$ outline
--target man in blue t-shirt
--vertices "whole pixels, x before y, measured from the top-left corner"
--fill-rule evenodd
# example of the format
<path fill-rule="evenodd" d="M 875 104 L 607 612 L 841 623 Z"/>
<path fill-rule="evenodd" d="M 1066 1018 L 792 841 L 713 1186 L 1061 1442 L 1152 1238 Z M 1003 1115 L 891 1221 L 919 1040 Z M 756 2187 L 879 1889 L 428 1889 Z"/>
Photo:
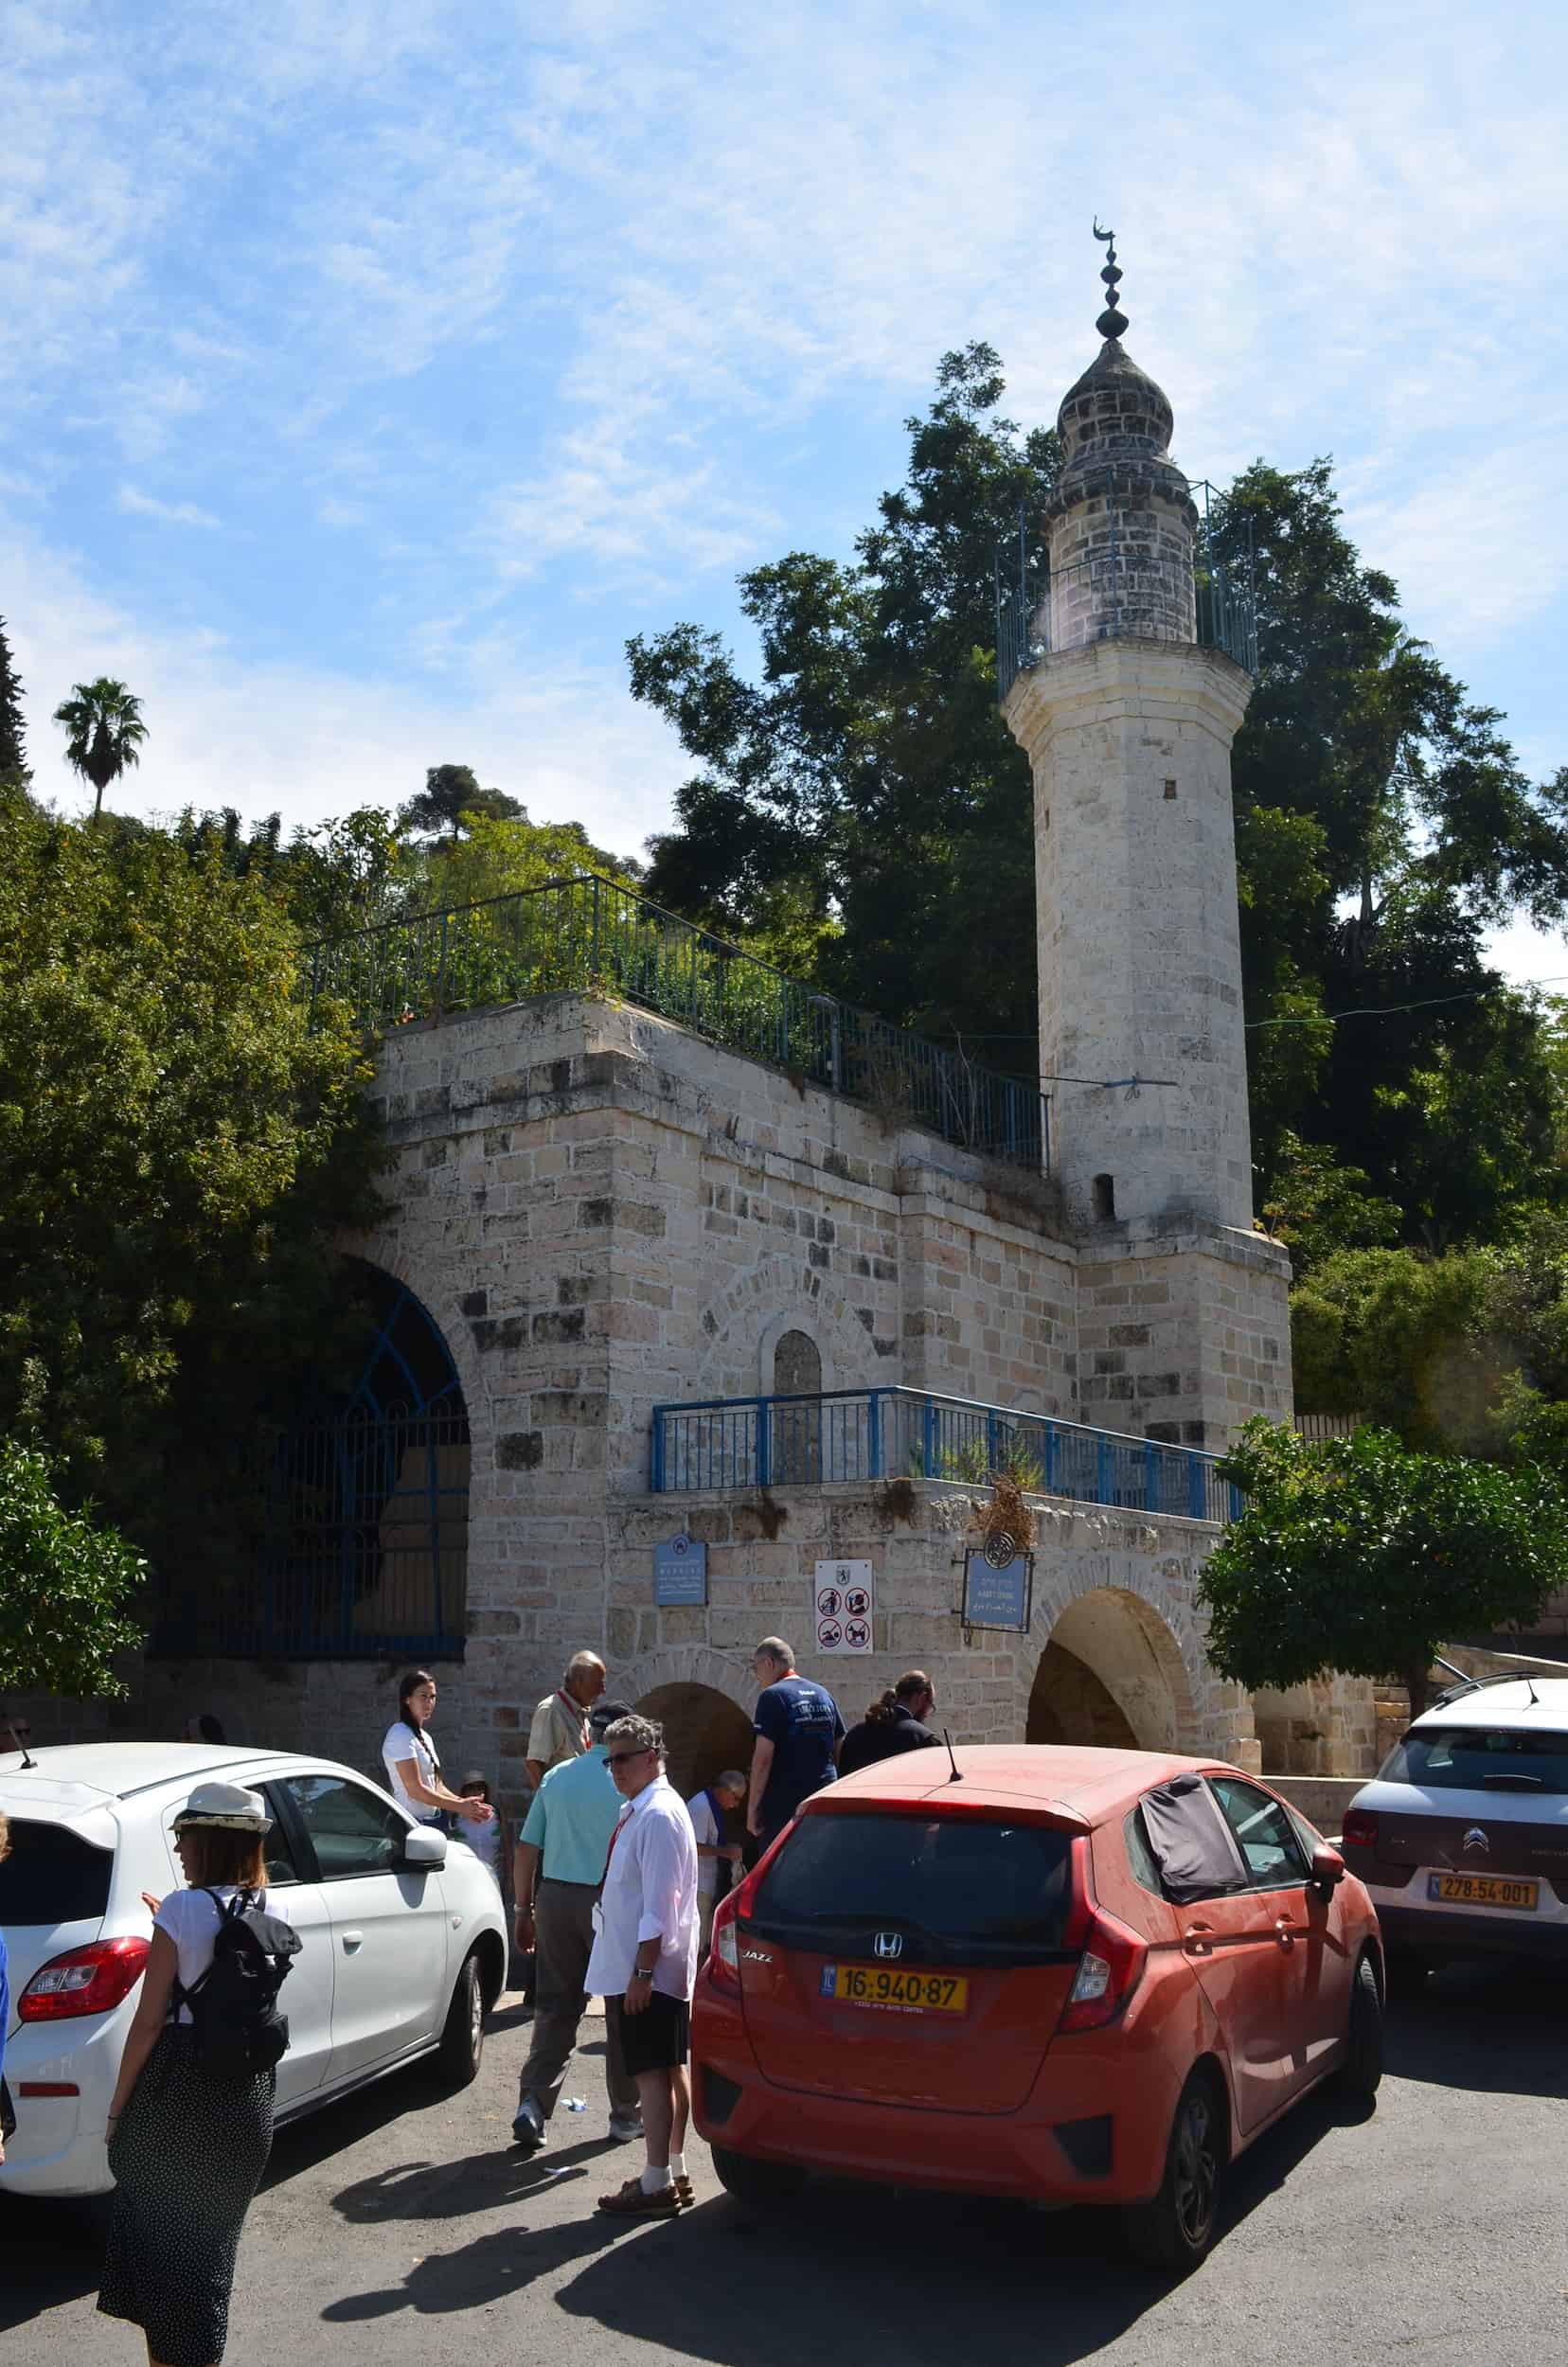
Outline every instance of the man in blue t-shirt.
<path fill-rule="evenodd" d="M 779 1637 L 765 1638 L 754 1653 L 753 1669 L 762 1688 L 757 1702 L 748 1828 L 767 1847 L 790 1821 L 803 1799 L 836 1779 L 836 1753 L 846 1731 L 836 1704 L 823 1687 L 796 1674 L 792 1647 Z"/>

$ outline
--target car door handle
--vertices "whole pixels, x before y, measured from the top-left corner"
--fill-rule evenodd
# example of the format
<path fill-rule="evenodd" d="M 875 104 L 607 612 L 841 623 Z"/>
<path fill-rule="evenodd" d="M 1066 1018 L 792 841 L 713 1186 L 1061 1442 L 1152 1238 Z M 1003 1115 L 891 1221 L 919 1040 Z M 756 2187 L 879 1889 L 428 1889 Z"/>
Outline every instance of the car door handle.
<path fill-rule="evenodd" d="M 1210 1939 L 1213 1928 L 1205 1923 L 1194 1922 L 1185 1927 L 1185 1945 L 1187 1951 L 1194 1954 L 1206 1955 L 1212 1953 Z"/>
<path fill-rule="evenodd" d="M 1282 1948 L 1288 1949 L 1293 1947 L 1295 1928 L 1288 1918 L 1280 1918 L 1275 1920 L 1274 1928 L 1279 1944 Z"/>
<path fill-rule="evenodd" d="M 341 1933 L 342 1944 L 346 1952 L 353 1953 L 363 1945 L 363 1931 L 356 1930 L 347 1930 Z"/>

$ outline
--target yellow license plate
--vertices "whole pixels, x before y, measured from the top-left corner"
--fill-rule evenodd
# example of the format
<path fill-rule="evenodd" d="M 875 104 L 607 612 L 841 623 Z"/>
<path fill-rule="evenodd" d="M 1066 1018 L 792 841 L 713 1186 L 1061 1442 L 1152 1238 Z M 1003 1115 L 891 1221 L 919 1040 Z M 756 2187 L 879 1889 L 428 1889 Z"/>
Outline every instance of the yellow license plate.
<path fill-rule="evenodd" d="M 1439 1902 L 1533 1911 L 1538 1905 L 1539 1884 L 1537 1880 L 1464 1873 L 1433 1873 L 1429 1878 L 1429 1898 Z"/>
<path fill-rule="evenodd" d="M 960 2013 L 967 2011 L 968 1979 L 867 1964 L 824 1965 L 821 1976 L 820 1995 L 841 2002 L 909 2011 Z"/>

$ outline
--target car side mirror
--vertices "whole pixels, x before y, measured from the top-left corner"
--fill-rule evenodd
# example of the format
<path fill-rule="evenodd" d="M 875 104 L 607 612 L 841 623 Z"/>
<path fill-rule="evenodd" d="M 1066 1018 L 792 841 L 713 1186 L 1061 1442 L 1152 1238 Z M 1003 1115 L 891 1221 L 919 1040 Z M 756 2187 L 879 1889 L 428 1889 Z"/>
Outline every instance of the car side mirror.
<path fill-rule="evenodd" d="M 448 1851 L 447 1835 L 432 1825 L 415 1825 L 406 1835 L 403 1850 L 403 1862 L 406 1868 L 420 1871 L 442 1867 L 446 1861 Z"/>
<path fill-rule="evenodd" d="M 1339 1851 L 1327 1842 L 1319 1842 L 1312 1852 L 1310 1879 L 1313 1885 L 1327 1895 L 1345 1878 L 1346 1865 Z"/>

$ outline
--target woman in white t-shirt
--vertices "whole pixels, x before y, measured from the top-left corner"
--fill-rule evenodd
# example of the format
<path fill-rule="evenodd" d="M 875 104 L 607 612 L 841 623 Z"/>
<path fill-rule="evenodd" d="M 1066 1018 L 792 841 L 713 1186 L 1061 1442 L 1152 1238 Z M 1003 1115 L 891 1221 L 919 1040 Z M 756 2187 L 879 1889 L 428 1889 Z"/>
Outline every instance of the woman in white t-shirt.
<path fill-rule="evenodd" d="M 143 2329 L 150 2358 L 172 2367 L 207 2367 L 223 2358 L 238 2243 L 245 2215 L 268 2159 L 273 2130 L 275 2071 L 220 2080 L 205 2068 L 190 2008 L 175 1998 L 194 1985 L 211 1964 L 221 1910 L 238 1895 L 277 1916 L 265 1892 L 264 1836 L 271 1824 L 261 1794 L 236 1785 L 211 1780 L 197 1787 L 177 1821 L 175 1844 L 188 1885 L 157 1901 L 148 1896 L 154 1922 L 138 2003 L 124 2050 L 107 2123 L 108 2161 L 116 2187 L 98 2308 Z"/>
<path fill-rule="evenodd" d="M 484 1825 L 495 1815 L 489 1802 L 454 1793 L 441 1782 L 439 1759 L 429 1733 L 429 1722 L 437 1698 L 437 1682 L 427 1671 L 412 1670 L 400 1682 L 399 1719 L 388 1728 L 381 1750 L 391 1794 L 413 1816 L 422 1823 L 437 1823 L 445 1815 L 459 1816 Z"/>

